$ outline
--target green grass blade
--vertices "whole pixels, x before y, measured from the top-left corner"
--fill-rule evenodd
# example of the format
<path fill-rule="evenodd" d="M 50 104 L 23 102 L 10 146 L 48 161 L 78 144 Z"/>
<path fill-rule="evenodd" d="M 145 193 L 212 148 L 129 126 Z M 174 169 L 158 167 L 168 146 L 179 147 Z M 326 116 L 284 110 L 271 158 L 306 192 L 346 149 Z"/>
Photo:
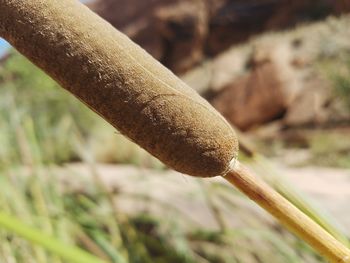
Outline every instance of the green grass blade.
<path fill-rule="evenodd" d="M 58 256 L 64 260 L 68 262 L 77 263 L 105 263 L 105 262 L 90 254 L 84 251 L 77 247 L 69 246 L 45 234 L 44 234 L 37 230 L 24 224 L 17 219 L 1 212 L 0 213 L 0 227 L 1 227 L 23 238 L 44 248 L 48 251 Z"/>

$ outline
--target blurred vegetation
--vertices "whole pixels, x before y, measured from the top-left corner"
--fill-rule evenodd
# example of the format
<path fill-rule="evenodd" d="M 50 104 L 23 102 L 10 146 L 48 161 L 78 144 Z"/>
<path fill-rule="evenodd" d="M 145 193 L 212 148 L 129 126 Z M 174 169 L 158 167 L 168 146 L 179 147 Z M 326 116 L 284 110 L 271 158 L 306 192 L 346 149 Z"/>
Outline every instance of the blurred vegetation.
<path fill-rule="evenodd" d="M 2 99 L 0 106 L 1 143 L 3 146 L 0 153 L 1 167 L 5 167 L 9 164 L 13 165 L 21 163 L 27 164 L 32 163 L 61 163 L 65 161 L 76 159 L 77 155 L 72 144 L 72 140 L 66 140 L 72 137 L 77 129 L 85 135 L 96 122 L 96 118 L 86 109 L 80 105 L 77 101 L 65 92 L 52 80 L 42 72 L 35 67 L 26 59 L 18 54 L 13 54 L 2 66 L 0 70 L 1 95 Z"/>
<path fill-rule="evenodd" d="M 332 167 L 350 168 L 350 143 L 347 131 L 342 133 L 338 131 L 339 132 L 317 133 L 310 139 L 311 153 L 311 159 L 308 161 L 316 165 Z"/>
<path fill-rule="evenodd" d="M 293 130 L 286 132 L 286 136 L 277 138 L 270 138 L 258 141 L 256 141 L 256 145 L 258 145 L 259 149 L 263 149 L 263 153 L 267 156 L 274 158 L 282 157 L 285 152 L 294 152 L 294 159 L 292 158 L 288 161 L 289 165 L 300 167 L 305 166 L 312 166 L 342 168 L 350 168 L 350 142 L 348 138 L 349 128 L 343 127 L 345 128 L 331 129 L 315 129 L 303 129 Z M 298 153 L 301 153 L 301 158 L 297 157 Z"/>
<path fill-rule="evenodd" d="M 51 236 L 63 244 L 84 250 L 107 262 L 131 262 L 135 263 L 152 262 L 242 262 L 246 263 L 255 262 L 323 262 L 306 244 L 278 227 L 270 225 L 259 218 L 250 217 L 227 198 L 227 194 L 243 197 L 233 190 L 218 189 L 214 184 L 210 190 L 216 192 L 217 201 L 228 209 L 234 209 L 237 215 L 247 222 L 245 229 L 223 229 L 215 231 L 193 227 L 189 230 L 183 230 L 177 222 L 186 219 L 180 213 L 175 215 L 171 222 L 146 214 L 129 216 L 119 211 L 113 201 L 120 193 L 111 192 L 96 178 L 95 182 L 86 184 L 81 191 L 69 191 L 62 185 L 56 167 L 65 162 L 79 161 L 86 162 L 86 155 L 92 155 L 93 160 L 116 163 L 128 163 L 162 169 L 162 165 L 117 133 L 108 125 L 83 105 L 63 90 L 42 72 L 16 52 L 0 67 L 0 92 L 2 100 L 0 104 L 0 163 L 1 175 L 0 208 L 2 212 L 12 215 L 23 224 L 33 227 L 40 233 Z M 51 262 L 55 263 L 66 262 L 59 254 L 49 253 L 45 246 L 34 244 L 7 230 L 0 227 L 0 262 Z"/>
<path fill-rule="evenodd" d="M 30 63 L 27 59 L 14 52 L 7 61 L 0 67 L 0 92 L 2 99 L 0 106 L 0 141 L 2 146 L 0 150 L 0 168 L 8 165 L 40 163 L 45 164 L 55 163 L 57 164 L 69 161 L 79 160 L 76 144 L 77 138 L 83 138 L 94 152 L 96 159 L 106 162 L 114 162 L 142 164 L 146 166 L 161 166 L 158 162 L 132 143 L 119 134 L 109 125 L 75 98 L 70 95 L 43 72 Z"/>
<path fill-rule="evenodd" d="M 337 66 L 337 72 L 332 71 L 332 75 L 331 77 L 333 81 L 334 86 L 336 95 L 345 102 L 348 107 L 350 113 L 350 54 L 346 54 L 344 58 L 343 57 L 343 62 L 341 67 Z"/>
<path fill-rule="evenodd" d="M 350 142 L 348 139 L 348 128 L 345 127 L 331 130 L 317 131 L 310 133 L 305 141 L 310 149 L 311 151 L 311 157 L 308 162 L 316 165 L 325 166 L 329 166 L 345 168 L 350 168 Z M 321 57 L 318 63 L 318 67 L 321 73 L 329 79 L 332 89 L 331 91 L 333 98 L 344 112 L 343 114 L 350 116 L 350 54 L 347 50 L 331 55 Z"/>

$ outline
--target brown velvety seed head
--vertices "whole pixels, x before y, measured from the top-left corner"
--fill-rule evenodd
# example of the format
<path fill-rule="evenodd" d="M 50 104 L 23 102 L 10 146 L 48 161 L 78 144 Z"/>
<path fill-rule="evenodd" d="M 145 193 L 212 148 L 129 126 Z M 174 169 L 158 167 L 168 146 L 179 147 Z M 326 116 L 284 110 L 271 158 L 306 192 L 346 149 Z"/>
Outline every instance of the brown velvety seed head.
<path fill-rule="evenodd" d="M 226 171 L 231 160 L 237 157 L 238 143 L 234 132 L 228 123 L 204 100 L 195 92 L 128 38 L 77 1 L 67 0 L 54 1 L 40 0 L 0 0 L 0 34 L 22 53 L 56 80 L 66 89 L 73 94 L 125 135 L 172 168 L 180 172 L 195 176 L 206 177 L 220 175 Z"/>

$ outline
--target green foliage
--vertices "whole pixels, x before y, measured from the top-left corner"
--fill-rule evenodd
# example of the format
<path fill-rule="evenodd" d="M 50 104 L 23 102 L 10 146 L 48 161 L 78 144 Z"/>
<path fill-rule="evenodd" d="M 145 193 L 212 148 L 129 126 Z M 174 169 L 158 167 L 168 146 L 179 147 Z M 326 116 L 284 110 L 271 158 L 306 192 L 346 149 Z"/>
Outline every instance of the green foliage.
<path fill-rule="evenodd" d="M 13 164 L 20 160 L 25 163 L 32 162 L 57 163 L 62 162 L 76 158 L 77 154 L 72 146 L 72 141 L 66 138 L 72 138 L 76 128 L 83 134 L 87 134 L 97 121 L 97 118 L 88 109 L 58 86 L 55 82 L 29 62 L 29 61 L 17 53 L 14 53 L 0 68 L 0 95 L 2 99 L 0 106 L 0 139 L 3 146 L 0 152 L 0 165 L 4 166 L 3 160 L 6 159 Z M 36 149 L 29 142 L 26 146 L 25 137 L 29 137 L 37 142 L 38 146 Z M 31 152 L 36 153 L 33 160 L 28 159 Z"/>
<path fill-rule="evenodd" d="M 348 135 L 347 131 L 342 132 L 333 132 L 317 133 L 311 137 L 310 142 L 310 146 L 312 157 L 311 162 L 317 165 L 339 167 L 350 168 L 350 142 L 348 139 Z"/>
<path fill-rule="evenodd" d="M 34 244 L 38 244 L 49 251 L 50 251 L 59 256 L 63 259 L 73 263 L 102 263 L 105 262 L 74 246 L 69 246 L 41 232 L 22 223 L 22 222 L 15 218 L 3 213 L 0 213 L 0 226 L 34 243 Z"/>
<path fill-rule="evenodd" d="M 346 104 L 347 105 L 349 110 L 350 110 L 350 58 L 347 58 L 347 60 L 345 64 L 344 62 L 344 67 L 342 71 L 338 71 L 333 73 L 333 77 L 332 77 L 334 85 L 336 95 L 342 99 Z"/>
<path fill-rule="evenodd" d="M 2 146 L 0 150 L 0 169 L 10 163 L 11 165 L 41 163 L 47 164 L 52 163 L 60 163 L 80 159 L 80 154 L 76 148 L 78 140 L 86 139 L 87 146 L 91 147 L 97 160 L 107 162 L 130 163 L 154 167 L 163 167 L 155 158 L 151 158 L 147 153 L 119 134 L 108 124 L 78 100 L 69 94 L 43 72 L 33 65 L 26 58 L 14 52 L 0 69 L 0 95 L 2 99 L 0 105 L 0 142 Z"/>
<path fill-rule="evenodd" d="M 70 248 L 74 251 L 81 249 L 86 250 L 107 262 L 125 263 L 129 262 L 136 263 L 174 263 L 215 262 L 219 263 L 230 262 L 256 263 L 261 262 L 313 262 L 323 262 L 317 258 L 310 248 L 281 228 L 276 230 L 259 218 L 254 218 L 249 211 L 245 212 L 237 209 L 235 215 L 245 221 L 246 229 L 229 229 L 225 232 L 195 228 L 185 231 L 176 223 L 181 221 L 191 225 L 183 215 L 174 212 L 173 220 L 169 221 L 146 214 L 128 216 L 117 210 L 111 203 L 106 192 L 96 184 L 78 191 L 62 191 L 59 172 L 52 167 L 43 169 L 34 169 L 29 176 L 23 176 L 29 171 L 8 169 L 8 173 L 0 174 L 0 182 L 3 187 L 0 193 L 0 210 L 18 218 L 22 221 L 12 220 L 13 227 L 4 228 L 0 211 L 0 238 L 2 245 L 0 251 L 0 261 L 11 258 L 16 262 L 53 262 L 57 263 L 70 262 L 80 262 L 78 257 L 76 261 L 68 261 L 67 257 L 74 257 L 75 253 L 68 253 Z M 41 240 L 33 242 L 33 230 L 28 230 L 26 226 L 23 234 L 22 222 L 35 229 L 35 235 Z M 221 204 L 229 209 L 232 204 L 225 198 L 218 197 Z M 225 193 L 236 195 L 235 191 L 224 191 Z M 120 193 L 113 193 L 113 198 L 118 198 Z M 57 244 L 51 249 L 46 249 L 51 244 Z M 52 241 L 53 236 L 57 241 Z M 297 251 L 292 247 L 298 247 Z"/>

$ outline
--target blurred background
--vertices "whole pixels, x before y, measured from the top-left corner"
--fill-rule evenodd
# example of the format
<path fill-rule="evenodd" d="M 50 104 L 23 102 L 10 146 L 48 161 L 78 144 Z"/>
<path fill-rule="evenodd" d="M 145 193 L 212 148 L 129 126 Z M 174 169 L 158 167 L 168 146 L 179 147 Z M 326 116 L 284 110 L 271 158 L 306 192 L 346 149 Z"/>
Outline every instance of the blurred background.
<path fill-rule="evenodd" d="M 150 262 L 240 262 L 244 263 L 275 262 L 324 262 L 305 243 L 289 233 L 265 212 L 234 189 L 218 178 L 203 180 L 182 175 L 168 169 L 157 160 L 123 137 L 109 125 L 61 88 L 1 39 L 0 44 L 0 210 L 17 218 L 17 228 L 27 224 L 43 241 L 47 234 L 63 244 L 82 249 L 107 262 L 137 263 Z M 125 33 L 212 103 L 238 131 L 241 145 L 240 159 L 284 196 L 296 205 L 337 238 L 348 245 L 350 233 L 350 14 L 350 0 L 294 0 L 97 0 L 84 2 L 94 11 Z M 59 263 L 67 262 L 57 254 L 48 252 L 45 248 L 0 227 L 0 262 L 50 262 Z"/>

